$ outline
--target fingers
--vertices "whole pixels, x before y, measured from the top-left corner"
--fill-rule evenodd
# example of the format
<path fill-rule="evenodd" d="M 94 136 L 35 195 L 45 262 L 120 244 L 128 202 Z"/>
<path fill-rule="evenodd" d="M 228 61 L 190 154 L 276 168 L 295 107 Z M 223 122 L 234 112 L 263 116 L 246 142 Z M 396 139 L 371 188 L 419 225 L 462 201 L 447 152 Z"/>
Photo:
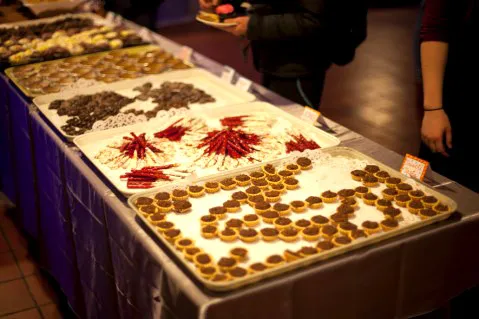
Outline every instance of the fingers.
<path fill-rule="evenodd" d="M 444 156 L 449 157 L 449 155 L 446 151 L 443 141 L 443 135 L 440 136 L 442 137 L 433 137 L 433 138 L 423 135 L 422 138 L 423 142 L 428 146 L 433 153 L 440 153 Z"/>
<path fill-rule="evenodd" d="M 434 142 L 436 151 L 446 157 L 448 157 L 449 156 L 445 149 L 443 140 L 442 138 L 438 140 L 435 140 Z"/>
<path fill-rule="evenodd" d="M 446 144 L 449 149 L 453 148 L 452 147 L 452 131 L 451 126 L 447 126 L 449 127 L 446 127 Z"/>

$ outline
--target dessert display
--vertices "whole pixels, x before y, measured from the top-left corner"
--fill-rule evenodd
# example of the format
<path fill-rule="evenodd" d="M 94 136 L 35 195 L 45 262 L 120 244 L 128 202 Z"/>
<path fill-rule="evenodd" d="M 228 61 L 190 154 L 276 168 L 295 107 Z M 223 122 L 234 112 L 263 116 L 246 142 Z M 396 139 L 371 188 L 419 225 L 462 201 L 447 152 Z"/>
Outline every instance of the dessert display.
<path fill-rule="evenodd" d="M 175 199 L 178 194 L 173 193 L 179 189 L 205 190 L 207 183 L 217 183 L 220 187 L 219 191 L 212 193 L 206 192 L 200 197 L 189 196 L 187 200 L 191 205 L 191 209 L 183 214 L 176 211 L 162 216 L 162 223 L 171 222 L 167 230 L 148 220 L 151 228 L 166 241 L 175 240 L 175 251 L 189 261 L 190 269 L 210 283 L 214 274 L 223 274 L 221 281 L 227 282 L 247 279 L 251 276 L 311 259 L 336 250 L 354 246 L 357 242 L 381 237 L 385 234 L 400 230 L 442 214 L 451 213 L 449 206 L 435 197 L 425 188 L 412 181 L 407 181 L 416 193 L 423 192 L 429 204 L 438 201 L 433 208 L 427 208 L 421 200 L 409 201 L 409 207 L 403 207 L 384 197 L 384 190 L 389 189 L 383 182 L 377 187 L 362 189 L 363 180 L 357 180 L 351 172 L 355 170 L 374 171 L 376 166 L 363 161 L 316 151 L 270 164 L 240 171 L 194 184 L 165 188 L 157 192 L 151 192 L 129 200 L 139 211 L 162 200 Z M 268 175 L 281 177 L 280 172 L 288 170 L 288 166 L 295 165 L 300 162 L 305 163 L 304 170 L 293 175 L 299 187 L 288 189 L 283 193 L 273 191 L 271 185 L 264 189 L 250 184 L 238 185 L 235 180 L 265 180 Z M 197 254 L 192 257 L 187 253 L 192 247 L 197 248 Z M 235 185 L 233 189 L 221 187 L 226 181 Z M 180 245 L 179 237 L 188 235 L 187 241 Z M 361 200 L 356 196 L 358 188 L 364 194 Z M 270 197 L 279 198 L 274 204 L 268 202 Z M 281 178 L 281 183 L 292 177 Z M 296 171 L 296 167 L 290 167 L 289 171 Z M 152 213 L 149 207 L 146 213 Z"/>
<path fill-rule="evenodd" d="M 114 26 L 98 25 L 103 21 L 89 18 L 69 16 L 71 17 L 58 18 L 51 22 L 46 22 L 34 24 L 4 28 L 0 28 L 0 63 L 13 65 L 17 65 L 50 60 L 104 51 L 143 44 L 146 42 L 132 30 L 119 26 Z"/>

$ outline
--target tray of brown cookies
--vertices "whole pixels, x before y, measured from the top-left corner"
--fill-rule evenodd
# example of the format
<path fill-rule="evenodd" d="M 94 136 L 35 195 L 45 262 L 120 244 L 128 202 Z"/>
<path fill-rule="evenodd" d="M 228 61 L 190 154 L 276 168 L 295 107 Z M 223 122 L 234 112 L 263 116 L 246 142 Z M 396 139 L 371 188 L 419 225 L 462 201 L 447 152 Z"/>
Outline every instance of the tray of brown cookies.
<path fill-rule="evenodd" d="M 128 79 L 134 79 L 150 75 L 154 75 L 173 70 L 190 69 L 193 65 L 174 56 L 160 47 L 155 45 L 140 46 L 74 57 L 10 68 L 5 71 L 7 75 L 19 88 L 25 95 L 32 97 L 88 87 L 115 82 Z"/>
<path fill-rule="evenodd" d="M 245 169 L 235 170 L 213 177 L 168 185 L 159 190 L 137 194 L 129 198 L 129 204 L 142 222 L 186 267 L 192 275 L 211 291 L 228 291 L 310 265 L 317 262 L 367 246 L 448 218 L 457 208 L 457 203 L 416 180 L 408 178 L 395 170 L 353 149 L 341 147 L 334 147 L 295 154 L 287 158 L 264 163 Z"/>

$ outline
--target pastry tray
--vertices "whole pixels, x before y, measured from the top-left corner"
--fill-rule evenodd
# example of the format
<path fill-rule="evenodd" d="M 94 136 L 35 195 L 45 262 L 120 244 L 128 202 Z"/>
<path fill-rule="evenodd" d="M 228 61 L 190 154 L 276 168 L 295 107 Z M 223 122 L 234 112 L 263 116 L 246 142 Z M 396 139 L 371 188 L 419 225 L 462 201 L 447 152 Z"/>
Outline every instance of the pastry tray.
<path fill-rule="evenodd" d="M 145 190 L 128 189 L 123 181 L 118 177 L 126 172 L 122 169 L 112 170 L 107 166 L 100 163 L 95 157 L 96 153 L 114 140 L 117 140 L 123 136 L 127 135 L 131 132 L 144 132 L 148 133 L 155 132 L 166 124 L 160 120 L 153 119 L 147 123 L 140 123 L 128 126 L 90 133 L 77 137 L 73 141 L 76 145 L 83 153 L 109 180 L 120 192 L 128 196 Z M 262 102 L 253 102 L 248 104 L 232 105 L 215 108 L 198 108 L 184 113 L 178 116 L 183 117 L 190 116 L 203 118 L 207 120 L 215 120 L 227 116 L 243 115 L 253 112 L 262 111 L 267 113 L 274 117 L 280 117 L 284 120 L 290 122 L 294 127 L 310 134 L 321 147 L 325 148 L 339 145 L 340 141 L 335 137 L 310 125 L 306 125 L 303 121 L 289 114 L 270 104 Z M 218 170 L 210 168 L 204 169 L 199 168 L 195 170 L 195 176 L 210 176 L 218 173 Z M 185 161 L 185 158 L 181 157 L 180 162 Z M 190 179 L 194 177 L 188 177 L 185 179 Z M 188 157 L 187 161 L 192 162 Z"/>
<path fill-rule="evenodd" d="M 26 7 L 30 9 L 34 14 L 38 16 L 45 12 L 54 11 L 61 11 L 63 12 L 75 9 L 87 0 L 66 0 L 48 1 L 34 2 L 27 0 L 21 0 L 22 4 Z"/>
<path fill-rule="evenodd" d="M 130 54 L 146 53 L 146 52 L 157 49 L 162 49 L 162 47 L 157 45 L 143 45 L 131 47 L 108 51 L 99 52 L 85 55 L 68 57 L 68 58 L 53 60 L 31 64 L 29 65 L 38 68 L 39 68 L 45 65 L 49 65 L 63 62 L 72 58 L 85 57 L 99 57 L 107 55 L 113 51 L 118 52 L 122 52 Z M 44 95 L 33 92 L 28 89 L 20 84 L 20 79 L 17 78 L 14 73 L 16 68 L 20 68 L 25 66 L 15 66 L 7 69 L 5 71 L 6 74 L 11 80 L 26 96 L 30 97 L 34 97 Z M 105 83 L 93 80 L 85 80 L 81 83 L 75 83 L 74 86 L 64 91 L 77 90 L 88 87 L 102 85 L 104 87 Z M 187 65 L 191 68 L 195 67 L 191 62 L 187 61 L 182 62 Z M 60 93 L 55 93 L 55 95 L 59 94 L 63 91 L 58 92 Z M 169 71 L 170 69 L 166 70 Z"/>
<path fill-rule="evenodd" d="M 0 24 L 0 28 L 4 29 L 7 28 L 13 28 L 23 26 L 28 26 L 35 25 L 43 23 L 50 23 L 68 18 L 77 18 L 92 19 L 95 25 L 99 25 L 112 26 L 115 24 L 114 23 L 104 18 L 99 15 L 92 13 L 80 13 L 72 14 L 63 14 L 52 17 L 30 20 L 14 22 L 10 23 Z"/>
<path fill-rule="evenodd" d="M 339 158 L 344 158 L 369 164 L 377 165 L 392 176 L 401 178 L 416 188 L 436 197 L 443 203 L 449 206 L 449 211 L 426 220 L 421 220 L 416 216 L 408 213 L 406 209 L 401 209 L 407 223 L 393 230 L 376 234 L 368 237 L 355 240 L 350 244 L 294 261 L 254 274 L 248 274 L 245 278 L 224 282 L 214 282 L 203 279 L 195 269 L 194 264 L 187 261 L 179 250 L 162 237 L 141 213 L 137 209 L 134 204 L 137 198 L 144 196 L 151 196 L 160 191 L 170 192 L 177 188 L 183 188 L 195 184 L 202 185 L 208 181 L 217 181 L 243 173 L 249 173 L 257 170 L 265 163 L 216 175 L 212 177 L 199 179 L 192 181 L 184 181 L 168 185 L 154 191 L 149 191 L 135 195 L 129 198 L 128 203 L 142 222 L 143 226 L 151 229 L 150 235 L 161 241 L 194 278 L 203 284 L 208 289 L 214 291 L 229 291 L 292 271 L 297 270 L 315 263 L 368 246 L 372 245 L 446 219 L 458 208 L 456 202 L 422 183 L 415 180 L 409 179 L 397 171 L 353 149 L 342 147 L 333 147 L 333 148 L 310 151 L 299 155 L 295 154 L 290 157 L 269 162 L 275 166 L 289 163 L 301 156 L 307 156 L 313 160 L 313 171 L 302 171 L 297 177 L 301 181 L 301 175 L 314 173 L 314 164 L 324 156 L 334 163 L 339 162 Z M 230 194 L 241 189 L 237 188 L 232 191 L 223 191 L 197 199 L 190 199 L 193 205 L 193 210 L 189 214 L 179 215 L 172 213 L 167 214 L 167 220 L 172 221 L 183 234 L 201 244 L 197 246 L 212 255 L 214 259 L 219 260 L 215 255 L 228 257 L 227 251 L 235 247 L 242 247 L 248 249 L 249 255 L 254 259 L 249 262 L 263 262 L 269 256 L 273 254 L 281 254 L 286 249 L 293 249 L 308 245 L 317 245 L 301 240 L 297 243 L 285 243 L 280 240 L 270 243 L 260 241 L 252 244 L 244 243 L 238 240 L 234 243 L 226 244 L 219 239 L 209 240 L 201 238 L 199 217 L 208 214 L 207 207 L 219 206 L 225 200 L 230 198 Z M 289 217 L 294 220 L 300 219 L 319 214 L 327 216 L 326 209 L 334 211 L 338 204 L 325 204 L 319 209 L 310 209 L 306 212 L 301 214 L 292 213 Z M 361 210 L 371 210 L 378 214 L 383 215 L 374 207 L 365 205 L 361 199 L 355 198 L 360 204 L 360 210 L 352 221 L 359 220 L 359 225 L 366 219 L 378 219 L 370 216 L 372 212 L 361 213 Z M 329 188 L 333 186 L 316 184 L 308 189 L 316 189 L 307 194 L 317 196 Z M 227 213 L 228 218 L 241 218 L 243 212 Z M 247 204 L 243 204 L 241 209 L 249 213 L 254 211 Z M 361 186 L 361 182 L 355 182 L 348 176 L 350 183 L 352 187 Z M 344 182 L 340 181 L 334 185 L 344 187 Z M 194 219 L 195 223 L 188 222 L 183 224 L 179 222 Z M 199 212 L 195 207 L 196 200 L 201 208 Z M 318 175 L 328 176 L 330 172 L 322 172 Z M 257 255 L 252 253 L 256 245 L 258 250 Z M 201 205 L 205 199 L 210 203 Z M 287 195 L 296 191 L 288 191 Z M 262 259 L 255 259 L 258 255 Z M 308 187 L 303 185 L 302 190 Z M 219 226 L 219 230 L 224 228 Z"/>

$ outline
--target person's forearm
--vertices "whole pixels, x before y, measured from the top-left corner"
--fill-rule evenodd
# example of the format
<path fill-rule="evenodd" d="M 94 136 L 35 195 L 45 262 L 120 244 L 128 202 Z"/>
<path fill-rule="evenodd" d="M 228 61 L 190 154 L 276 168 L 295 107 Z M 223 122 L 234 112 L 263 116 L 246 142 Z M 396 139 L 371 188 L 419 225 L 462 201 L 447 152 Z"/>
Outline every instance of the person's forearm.
<path fill-rule="evenodd" d="M 427 41 L 421 43 L 421 60 L 423 81 L 424 99 L 424 108 L 433 108 L 442 107 L 444 74 L 447 61 L 448 51 L 448 43 L 444 42 L 431 41 Z"/>

